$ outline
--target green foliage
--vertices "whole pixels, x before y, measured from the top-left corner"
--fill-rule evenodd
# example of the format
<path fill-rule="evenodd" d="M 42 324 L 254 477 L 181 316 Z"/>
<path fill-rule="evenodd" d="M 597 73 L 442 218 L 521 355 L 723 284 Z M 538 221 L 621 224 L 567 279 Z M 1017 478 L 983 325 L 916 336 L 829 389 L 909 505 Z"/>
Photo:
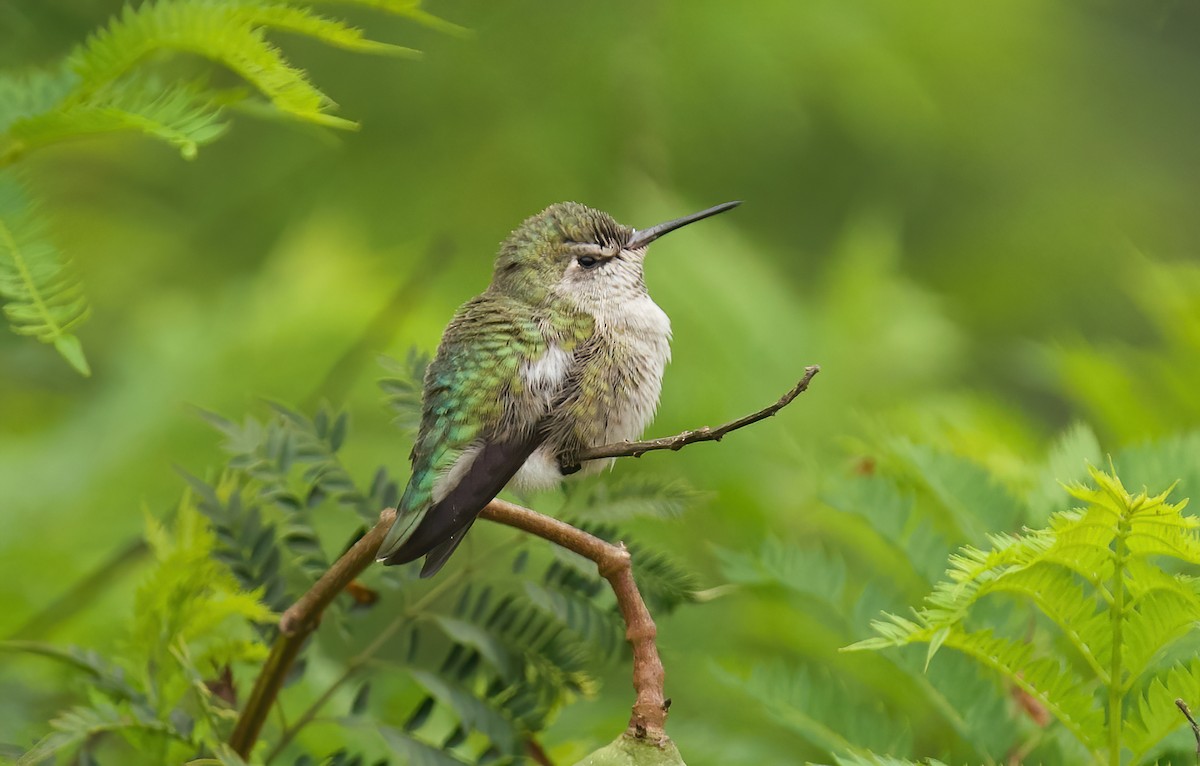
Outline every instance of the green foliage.
<path fill-rule="evenodd" d="M 810 678 L 829 669 L 806 662 L 718 670 L 720 680 L 763 704 L 770 717 L 831 757 L 934 754 L 949 762 L 1000 762 L 1018 752 L 1028 762 L 1108 762 L 1116 735 L 1127 763 L 1151 763 L 1188 750 L 1185 721 L 1174 706 L 1175 698 L 1193 699 L 1200 599 L 1190 568 L 1200 563 L 1199 522 L 1163 496 L 1128 493 L 1116 478 L 1085 466 L 1100 451 L 1092 431 L 1080 425 L 1068 429 L 1050 448 L 1044 462 L 1029 463 L 1003 482 L 960 456 L 916 447 L 904 440 L 884 440 L 851 477 L 831 481 L 825 495 L 824 546 L 812 548 L 769 537 L 755 553 L 717 548 L 726 579 L 740 587 L 775 589 L 809 627 L 808 643 L 820 647 L 851 643 L 862 649 L 924 642 L 928 650 L 846 655 L 826 661 L 841 672 L 816 682 Z M 1120 451 L 1112 462 L 1136 481 L 1161 486 L 1182 475 L 1186 489 L 1195 486 L 1196 439 L 1188 434 Z M 1072 482 L 1071 493 L 1088 504 L 1084 510 L 1050 513 L 1049 506 L 1063 504 L 1048 487 L 1048 475 L 1073 479 L 1090 476 L 1098 490 Z M 912 619 L 900 616 L 919 594 L 933 593 Z M 909 742 L 880 743 L 880 736 L 909 727 Z M 1045 529 L 1019 531 L 1021 522 L 1041 519 Z M 941 575 L 946 558 L 952 563 L 948 581 Z M 981 519 L 1000 527 L 985 533 Z"/>
<path fill-rule="evenodd" d="M 660 476 L 621 476 L 613 475 L 592 483 L 577 483 L 566 487 L 567 498 L 561 512 L 568 515 L 585 517 L 599 521 L 618 522 L 637 517 L 673 518 L 706 499 L 706 495 L 677 478 L 664 478 Z"/>
<path fill-rule="evenodd" d="M 839 756 L 835 759 L 836 766 L 946 766 L 941 761 L 934 759 L 927 759 L 919 761 L 915 761 L 889 756 L 870 753 L 868 754 L 855 754 Z"/>
<path fill-rule="evenodd" d="M 385 400 L 394 412 L 394 423 L 413 439 L 420 424 L 422 400 L 422 391 L 425 371 L 432 357 L 414 347 L 410 349 L 404 361 L 397 360 L 390 357 L 381 357 L 380 362 L 387 374 L 378 382 L 384 393 Z"/>
<path fill-rule="evenodd" d="M 88 317 L 88 304 L 80 284 L 53 243 L 55 238 L 7 168 L 31 150 L 88 136 L 121 133 L 138 134 L 171 145 L 185 159 L 194 159 L 199 147 L 218 139 L 227 130 L 226 108 L 246 106 L 268 115 L 334 128 L 356 128 L 356 123 L 330 114 L 334 102 L 311 82 L 305 71 L 292 65 L 266 37 L 269 32 L 283 32 L 362 54 L 413 55 L 413 50 L 367 39 L 360 29 L 317 13 L 304 0 L 146 0 L 139 5 L 130 5 L 68 54 L 61 67 L 0 75 L 0 300 L 13 331 L 52 345 L 83 375 L 90 371 L 74 329 Z M 249 88 L 234 90 L 215 86 L 207 75 L 181 76 L 166 63 L 163 53 L 199 56 L 237 75 Z M 346 4 L 374 8 L 449 31 L 457 29 L 421 10 L 419 0 L 342 0 Z"/>
<path fill-rule="evenodd" d="M 0 297 L 4 302 L 3 311 L 12 329 L 19 334 L 31 336 L 51 345 L 81 374 L 88 375 L 90 371 L 80 343 L 72 330 L 87 318 L 89 308 L 80 283 L 67 262 L 48 236 L 48 223 L 17 179 L 9 172 L 0 170 Z"/>
<path fill-rule="evenodd" d="M 274 402 L 267 418 L 246 417 L 240 424 L 204 410 L 200 415 L 222 435 L 229 459 L 213 483 L 185 473 L 190 491 L 170 531 L 149 519 L 147 536 L 159 562 L 139 589 L 127 653 L 143 665 L 114 668 L 97 653 L 26 642 L 7 647 L 58 659 L 87 674 L 104 699 L 74 709 L 54 723 L 57 731 L 24 757 L 28 762 L 102 741 L 101 733 L 120 730 L 131 745 L 159 755 L 185 747 L 231 764 L 224 742 L 237 715 L 230 699 L 252 679 L 232 672 L 262 660 L 275 631 L 273 618 L 307 590 L 346 545 L 398 498 L 398 485 L 381 466 L 362 487 L 341 462 L 350 429 L 348 415 L 322 407 L 311 416 Z M 429 582 L 418 579 L 416 567 L 372 568 L 326 611 L 324 640 L 295 666 L 290 683 L 305 682 L 312 664 L 341 663 L 341 673 L 313 700 L 282 701 L 285 706 L 307 704 L 290 725 L 269 725 L 253 764 L 273 749 L 303 758 L 322 757 L 334 748 L 327 739 L 314 753 L 292 745 L 342 688 L 355 687 L 349 718 L 375 733 L 372 746 L 348 739 L 331 764 L 393 753 L 430 765 L 513 763 L 567 703 L 596 693 L 599 672 L 628 657 L 613 594 L 592 564 L 518 536 Z M 660 485 L 645 482 L 611 497 L 595 487 L 574 492 L 571 502 L 590 519 L 628 518 L 635 507 L 653 512 L 695 494 L 675 482 Z M 693 598 L 693 576 L 666 557 L 629 543 L 646 602 L 661 616 Z M 607 521 L 582 521 L 592 533 L 613 540 L 626 537 Z M 330 549 L 327 530 L 351 531 Z M 233 622 L 256 627 L 252 633 L 230 629 Z M 387 397 L 399 382 L 383 383 Z M 410 374 L 419 376 L 422 365 L 410 365 Z"/>
<path fill-rule="evenodd" d="M 234 668 L 260 663 L 268 651 L 251 627 L 272 620 L 272 615 L 259 599 L 259 592 L 243 590 L 228 570 L 212 556 L 217 541 L 204 516 L 188 503 L 182 504 L 171 531 L 147 517 L 147 539 L 156 560 L 137 591 L 125 652 L 111 662 L 88 650 L 56 648 L 31 642 L 8 642 L 3 648 L 37 654 L 60 661 L 87 675 L 90 702 L 64 711 L 50 723 L 54 731 L 18 760 L 23 766 L 42 763 L 69 753 L 80 763 L 113 752 L 151 755 L 161 762 L 180 762 L 199 750 L 213 752 L 223 764 L 236 762 L 222 741 L 235 712 L 227 698 Z"/>
<path fill-rule="evenodd" d="M 673 708 L 669 728 L 693 766 L 835 761 L 708 669 L 709 658 L 742 680 L 765 667 L 836 679 L 846 702 L 912 731 L 911 762 L 930 754 L 949 764 L 1087 762 L 1062 726 L 1035 722 L 1030 698 L 957 651 L 940 651 L 925 675 L 923 647 L 839 656 L 835 648 L 867 636 L 866 617 L 919 604 L 959 545 L 989 546 L 983 533 L 1041 526 L 1064 505 L 1062 487 L 1110 453 L 1126 487 L 1160 489 L 1181 478 L 1177 497 L 1196 496 L 1195 346 L 1171 339 L 1188 328 L 1187 312 L 1151 315 L 1197 293 L 1186 273 L 1200 242 L 1187 202 L 1200 196 L 1194 136 L 1198 17 L 1186 3 L 688 3 L 647 14 L 645 3 L 539 4 L 537 14 L 507 13 L 505 4 L 425 2 L 483 32 L 465 45 L 373 11 L 364 3 L 313 6 L 369 30 L 374 38 L 429 50 L 429 66 L 366 59 L 276 30 L 266 37 L 366 129 L 346 140 L 293 120 L 290 128 L 246 120 L 242 113 L 285 116 L 229 70 L 192 54 L 154 53 L 124 75 L 213 88 L 218 123 L 234 127 L 192 164 L 175 161 L 180 146 L 126 132 L 31 150 L 12 168 L 54 223 L 53 243 L 77 265 L 98 322 L 76 328 L 97 379 L 55 376 L 53 352 L 29 339 L 0 333 L 1 620 L 12 635 L 94 647 L 111 665 L 142 561 L 124 556 L 139 523 L 137 504 L 168 508 L 180 484 L 163 465 L 184 464 L 212 483 L 222 502 L 259 506 L 259 526 L 282 536 L 292 516 L 247 490 L 226 493 L 212 434 L 181 411 L 188 402 L 241 418 L 248 396 L 303 402 L 336 359 L 432 347 L 452 308 L 484 286 L 496 242 L 524 217 L 558 198 L 590 202 L 639 227 L 734 195 L 749 200 L 736 214 L 657 242 L 647 261 L 647 287 L 673 321 L 674 353 L 652 437 L 726 420 L 774 398 L 807 362 L 824 365 L 816 387 L 785 413 L 723 443 L 619 463 L 601 484 L 678 471 L 714 499 L 679 521 L 618 520 L 645 541 L 668 547 L 701 574 L 703 605 L 659 622 Z M 373 765 L 387 755 L 372 722 L 400 729 L 425 692 L 375 663 L 406 657 L 399 632 L 328 699 L 275 763 Z M 58 60 L 122 3 L 15 0 L 0 3 L 0 65 L 21 80 L 43 73 L 46 98 L 0 96 L 0 112 L 52 110 L 77 80 Z M 292 724 L 386 626 L 400 591 L 367 578 L 379 606 L 341 598 L 284 694 L 284 718 Z M 887 452 L 895 439 L 975 465 L 1027 509 L 1014 526 L 960 518 Z M 42 659 L 4 656 L 0 679 L 0 756 L 19 757 L 63 704 L 65 670 Z M 364 495 L 383 461 L 388 483 L 403 479 L 403 440 L 381 419 L 368 373 L 338 365 L 335 405 L 350 412 L 354 438 L 337 455 Z M 624 666 L 611 667 L 601 701 L 571 707 L 541 739 L 554 763 L 571 763 L 611 736 L 628 701 Z M 333 559 L 362 527 L 354 509 L 323 501 L 307 511 L 323 560 Z M 279 606 L 303 584 L 298 559 L 275 541 L 224 547 L 221 552 L 278 572 Z M 488 554 L 501 532 L 479 524 L 460 555 L 496 565 L 498 590 L 514 584 L 519 551 Z M 724 587 L 712 545 L 755 561 L 765 538 L 780 560 L 742 585 Z M 1190 733 L 1170 708 L 1162 762 L 1192 763 Z M 542 589 L 542 567 L 575 565 L 528 542 L 523 572 Z M 1054 642 L 1055 632 L 1035 614 L 1002 634 Z M 436 701 L 419 731 L 449 738 L 454 718 Z M 1189 633 L 1160 661 L 1187 668 L 1196 651 Z M 1053 433 L 1079 417 L 1095 427 L 1069 430 L 1053 463 L 1045 458 Z M 1062 366 L 1061 350 L 1103 362 Z M 271 720 L 267 747 L 280 742 L 281 722 Z M 1149 272 L 1173 260 L 1160 287 Z M 554 510 L 555 495 L 532 504 Z"/>
<path fill-rule="evenodd" d="M 1197 689 L 1196 666 L 1162 666 L 1156 659 L 1194 628 L 1200 617 L 1200 595 L 1195 578 L 1163 569 L 1172 561 L 1200 566 L 1200 519 L 1182 514 L 1184 503 L 1168 504 L 1166 494 L 1129 493 L 1115 476 L 1092 469 L 1093 488 L 1075 484 L 1069 491 L 1087 506 L 1053 515 L 1048 527 L 1015 535 L 993 534 L 990 549 L 967 547 L 951 557 L 947 580 L 939 583 L 912 620 L 892 614 L 872 624 L 879 637 L 858 642 L 851 649 L 877 649 L 919 643 L 928 644 L 927 664 L 942 647 L 957 650 L 994 671 L 1045 708 L 1084 747 L 1094 762 L 1143 764 L 1164 736 L 1181 725 L 1173 700 Z M 1062 641 L 1008 634 L 1012 621 L 990 613 L 985 598 L 996 593 L 1008 597 L 992 608 L 1018 612 L 1033 605 Z"/>
<path fill-rule="evenodd" d="M 826 668 L 792 667 L 778 663 L 756 668 L 746 677 L 718 669 L 717 674 L 724 682 L 760 702 L 774 721 L 827 752 L 845 754 L 867 754 L 872 749 L 887 752 L 906 752 L 912 748 L 912 733 L 903 721 L 890 714 L 882 704 L 863 704 L 861 690 L 856 693 L 848 690 L 846 680 L 837 678 Z"/>
<path fill-rule="evenodd" d="M 618 739 L 594 752 L 574 766 L 685 766 L 683 759 L 674 742 L 670 741 L 660 744 L 638 739 L 622 734 Z"/>
<path fill-rule="evenodd" d="M 1007 708 L 1006 694 L 968 662 L 956 658 L 937 664 L 927 676 L 918 660 L 909 654 L 888 659 L 871 674 L 851 673 L 848 667 L 835 676 L 828 665 L 779 661 L 744 672 L 718 668 L 716 677 L 760 704 L 771 719 L 831 756 L 855 754 L 866 757 L 871 751 L 914 752 L 923 716 L 935 722 L 941 746 L 966 758 L 987 762 L 990 753 L 1001 752 L 1020 736 Z M 793 604 L 832 634 L 834 643 L 847 641 L 867 630 L 869 620 L 883 608 L 900 608 L 905 600 L 893 585 L 878 580 L 854 581 L 843 556 L 768 539 L 757 553 L 739 553 L 719 548 L 723 571 L 729 580 L 742 586 L 781 587 L 801 599 Z"/>
<path fill-rule="evenodd" d="M 1091 344 L 1075 341 L 1064 343 L 1048 352 L 1049 359 L 1067 392 L 1087 411 L 1091 420 L 1104 433 L 1127 441 L 1175 434 L 1181 423 L 1195 423 L 1200 416 L 1200 405 L 1193 393 L 1193 383 L 1200 371 L 1200 267 L 1191 261 L 1160 262 L 1138 252 L 1130 252 L 1121 269 L 1122 281 L 1128 285 L 1128 293 L 1149 325 L 1149 338 Z"/>

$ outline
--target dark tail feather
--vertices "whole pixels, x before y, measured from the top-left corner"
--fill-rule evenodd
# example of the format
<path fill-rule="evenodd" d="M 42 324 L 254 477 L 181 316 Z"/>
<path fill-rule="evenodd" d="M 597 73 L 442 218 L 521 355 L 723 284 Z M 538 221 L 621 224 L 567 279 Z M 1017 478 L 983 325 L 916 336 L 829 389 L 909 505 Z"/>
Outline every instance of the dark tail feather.
<path fill-rule="evenodd" d="M 499 493 L 542 441 L 542 435 L 536 432 L 523 442 L 486 443 L 479 451 L 467 472 L 442 500 L 429 509 L 410 536 L 394 551 L 382 560 L 385 565 L 408 563 L 428 554 L 430 558 L 422 569 L 422 576 L 427 577 L 437 572 L 457 547 L 480 511 Z"/>
<path fill-rule="evenodd" d="M 419 574 L 422 579 L 434 576 L 445 564 L 453 553 L 465 538 L 467 532 L 472 524 L 468 525 L 449 539 L 430 550 L 426 556 L 425 561 Z"/>

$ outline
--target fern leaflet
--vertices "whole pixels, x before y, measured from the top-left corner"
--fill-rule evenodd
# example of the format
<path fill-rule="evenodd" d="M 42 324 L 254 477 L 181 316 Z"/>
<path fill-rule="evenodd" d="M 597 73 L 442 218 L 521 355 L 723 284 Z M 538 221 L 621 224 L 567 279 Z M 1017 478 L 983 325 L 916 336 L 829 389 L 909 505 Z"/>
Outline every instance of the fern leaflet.
<path fill-rule="evenodd" d="M 110 87 L 94 98 L 81 102 L 75 102 L 14 121 L 8 134 L 24 151 L 67 139 L 100 134 L 125 132 L 140 133 L 174 146 L 185 159 L 194 159 L 199 146 L 212 142 L 223 134 L 228 126 L 221 118 L 221 110 L 199 86 L 164 87 L 154 78 L 132 77 Z"/>
<path fill-rule="evenodd" d="M 89 308 L 80 283 L 69 268 L 67 261 L 47 237 L 48 225 L 17 180 L 10 173 L 0 172 L 0 297 L 4 302 L 4 313 L 14 331 L 52 345 L 80 374 L 89 375 L 90 371 L 79 340 L 71 331 L 88 316 Z"/>

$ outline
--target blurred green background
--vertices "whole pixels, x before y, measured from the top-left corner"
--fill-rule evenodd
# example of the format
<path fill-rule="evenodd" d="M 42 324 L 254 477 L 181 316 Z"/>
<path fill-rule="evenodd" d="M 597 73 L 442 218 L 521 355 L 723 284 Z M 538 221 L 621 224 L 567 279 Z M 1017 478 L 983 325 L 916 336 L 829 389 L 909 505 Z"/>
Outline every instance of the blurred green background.
<path fill-rule="evenodd" d="M 639 227 L 735 198 L 743 207 L 656 243 L 646 265 L 650 292 L 672 318 L 676 338 L 653 436 L 724 421 L 774 401 L 813 362 L 823 366 L 810 391 L 778 417 L 716 444 L 620 463 L 617 473 L 683 476 L 708 499 L 678 520 L 641 523 L 639 533 L 688 563 L 706 589 L 724 583 L 713 547 L 755 550 L 764 536 L 811 541 L 828 534 L 817 500 L 826 479 L 854 471 L 884 434 L 949 445 L 1014 483 L 1073 420 L 1090 420 L 1106 449 L 1196 426 L 1199 326 L 1178 321 L 1196 306 L 1195 254 L 1200 252 L 1200 5 L 1181 1 L 895 3 L 870 0 L 496 2 L 437 0 L 428 9 L 473 31 L 461 39 L 381 15 L 346 12 L 375 38 L 422 49 L 420 62 L 358 56 L 279 36 L 279 42 L 362 130 L 346 134 L 238 116 L 231 133 L 187 163 L 166 147 L 134 138 L 103 138 L 48 149 L 22 162 L 91 294 L 95 314 L 81 332 L 94 377 L 79 378 L 48 348 L 6 332 L 0 336 L 0 634 L 12 635 L 142 533 L 144 509 L 161 516 L 184 490 L 174 465 L 201 474 L 223 461 L 217 436 L 194 415 L 193 404 L 237 419 L 267 398 L 307 405 L 326 399 L 350 409 L 355 427 L 345 455 L 364 482 L 378 463 L 406 476 L 406 452 L 378 395 L 376 355 L 433 349 L 453 309 L 486 286 L 497 243 L 524 218 L 556 200 L 580 200 Z M 720 681 L 713 666 L 747 667 L 767 658 L 823 659 L 820 615 L 775 592 L 733 591 L 660 621 L 675 736 L 692 766 L 810 752 L 804 740 L 771 722 Z M 9 0 L 0 6 L 0 69 L 50 64 L 122 6 L 120 0 Z M 4 658 L 0 681 L 0 740 L 24 743 L 43 733 L 66 674 L 50 666 Z M 40 639 L 102 647 L 119 637 L 138 573 L 135 561 L 64 620 L 35 631 Z M 545 739 L 566 754 L 605 741 L 622 726 L 628 699 L 626 670 L 615 668 L 600 698 L 570 707 Z"/>

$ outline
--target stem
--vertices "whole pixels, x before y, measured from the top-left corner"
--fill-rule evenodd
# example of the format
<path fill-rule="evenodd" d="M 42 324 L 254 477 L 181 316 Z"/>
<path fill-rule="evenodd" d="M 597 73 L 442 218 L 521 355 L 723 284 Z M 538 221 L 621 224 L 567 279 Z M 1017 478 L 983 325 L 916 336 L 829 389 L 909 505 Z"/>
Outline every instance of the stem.
<path fill-rule="evenodd" d="M 626 635 L 633 649 L 633 683 L 636 695 L 628 730 L 629 735 L 659 743 L 667 740 L 664 728 L 669 703 L 663 695 L 664 670 L 655 644 L 656 628 L 634 581 L 629 552 L 621 545 L 615 545 L 555 519 L 505 501 L 492 500 L 479 516 L 546 539 L 595 562 L 600 574 L 611 584 L 627 629 Z M 322 612 L 341 590 L 370 564 L 396 516 L 393 508 L 381 512 L 379 522 L 338 560 L 280 619 L 280 634 L 260 674 L 230 738 L 230 747 L 243 758 L 249 755 L 288 672 L 305 640 L 318 626 Z M 400 617 L 361 654 L 373 653 L 401 623 Z M 306 711 L 309 721 L 344 679 L 342 678 Z M 292 738 L 306 720 L 304 713 L 292 726 Z M 357 667 L 353 662 L 345 677 Z M 448 587 L 448 581 L 438 587 Z"/>
<path fill-rule="evenodd" d="M 461 576 L 463 569 L 457 574 L 446 577 L 428 592 L 415 604 L 388 624 L 372 642 L 350 660 L 340 675 L 296 720 L 290 727 L 285 727 L 280 739 L 263 763 L 269 764 L 277 757 L 302 729 L 312 721 L 337 690 L 352 677 L 354 673 L 367 663 L 411 616 L 413 612 L 417 611 L 448 588 L 453 586 Z"/>
<path fill-rule="evenodd" d="M 527 757 L 532 761 L 539 766 L 555 766 L 548 755 L 538 741 L 531 736 L 525 740 L 525 748 Z"/>
<path fill-rule="evenodd" d="M 395 518 L 395 509 L 385 509 L 380 515 L 380 521 L 351 547 L 299 600 L 285 611 L 280 620 L 280 635 L 273 647 L 230 737 L 229 745 L 241 758 L 246 758 L 252 749 L 285 678 L 306 639 L 317 627 L 324 609 L 352 580 L 372 563 L 377 550 Z"/>
<path fill-rule="evenodd" d="M 1122 665 L 1122 646 L 1126 591 L 1124 584 L 1124 572 L 1128 551 L 1126 538 L 1130 530 L 1126 514 L 1119 516 L 1117 532 L 1114 541 L 1113 603 L 1110 610 L 1112 650 L 1108 695 L 1109 753 L 1109 766 L 1121 766 L 1121 739 L 1124 684 Z"/>

